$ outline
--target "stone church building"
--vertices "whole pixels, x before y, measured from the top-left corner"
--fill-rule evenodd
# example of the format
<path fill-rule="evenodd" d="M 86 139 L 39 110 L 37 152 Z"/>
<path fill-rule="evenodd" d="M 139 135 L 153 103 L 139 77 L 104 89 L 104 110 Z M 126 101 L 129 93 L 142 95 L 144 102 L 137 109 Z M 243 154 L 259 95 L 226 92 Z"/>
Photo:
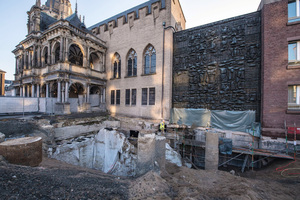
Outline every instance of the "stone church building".
<path fill-rule="evenodd" d="M 16 59 L 15 80 L 14 84 L 15 90 L 15 96 L 36 97 L 52 99 L 52 111 L 58 114 L 66 114 L 72 112 L 79 112 L 90 111 L 95 107 L 109 110 L 112 114 L 116 113 L 148 118 L 168 118 L 172 100 L 172 67 L 173 31 L 185 29 L 185 18 L 178 0 L 151 0 L 92 26 L 88 28 L 77 12 L 77 5 L 73 14 L 69 0 L 47 0 L 44 6 L 39 0 L 28 12 L 28 34 L 24 40 L 19 43 L 13 51 Z"/>

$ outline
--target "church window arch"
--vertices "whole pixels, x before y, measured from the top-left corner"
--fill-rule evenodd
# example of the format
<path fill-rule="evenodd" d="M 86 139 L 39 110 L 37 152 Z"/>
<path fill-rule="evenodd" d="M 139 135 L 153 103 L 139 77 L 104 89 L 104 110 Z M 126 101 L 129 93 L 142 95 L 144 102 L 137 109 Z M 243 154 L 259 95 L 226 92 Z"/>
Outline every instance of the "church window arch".
<path fill-rule="evenodd" d="M 89 58 L 90 68 L 97 71 L 101 71 L 102 73 L 103 69 L 103 66 L 102 53 L 96 52 L 91 52 Z"/>
<path fill-rule="evenodd" d="M 83 66 L 83 54 L 79 46 L 75 44 L 72 44 L 69 49 L 69 61 L 73 64 L 81 66 Z"/>
<path fill-rule="evenodd" d="M 60 43 L 56 43 L 53 48 L 53 53 L 54 63 L 58 63 L 60 60 Z"/>
<path fill-rule="evenodd" d="M 129 50 L 127 58 L 127 75 L 128 77 L 137 76 L 137 55 L 135 51 L 136 50 L 130 49 L 132 50 Z"/>
<path fill-rule="evenodd" d="M 115 53 L 112 60 L 112 66 L 113 74 L 113 78 L 121 78 L 121 58 L 119 54 L 117 53 Z"/>
<path fill-rule="evenodd" d="M 47 46 L 43 49 L 42 54 L 42 67 L 45 67 L 48 63 L 48 47 Z"/>
<path fill-rule="evenodd" d="M 154 47 L 150 44 L 145 48 L 144 55 L 144 69 L 143 73 L 146 75 L 151 74 L 155 74 L 156 72 L 156 51 Z"/>

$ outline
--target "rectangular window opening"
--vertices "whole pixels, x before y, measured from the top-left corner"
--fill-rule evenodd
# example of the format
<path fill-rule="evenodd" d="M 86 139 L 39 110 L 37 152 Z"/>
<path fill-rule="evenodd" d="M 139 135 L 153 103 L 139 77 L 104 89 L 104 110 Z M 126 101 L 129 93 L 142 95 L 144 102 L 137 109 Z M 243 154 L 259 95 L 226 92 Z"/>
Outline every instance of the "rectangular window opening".
<path fill-rule="evenodd" d="M 149 88 L 149 105 L 155 105 L 155 88 Z"/>
<path fill-rule="evenodd" d="M 130 105 L 130 89 L 126 89 L 126 93 L 125 102 L 126 105 Z"/>
<path fill-rule="evenodd" d="M 142 105 L 147 105 L 148 93 L 148 88 L 142 88 Z"/>
<path fill-rule="evenodd" d="M 288 86 L 288 109 L 293 110 L 300 110 L 300 85 L 290 85 L 292 86 Z"/>
<path fill-rule="evenodd" d="M 300 0 L 289 0 L 288 5 L 288 21 L 291 22 L 299 21 L 300 19 Z"/>
<path fill-rule="evenodd" d="M 120 90 L 116 90 L 116 105 L 120 105 Z"/>
<path fill-rule="evenodd" d="M 136 105 L 136 89 L 132 89 L 131 94 L 132 92 L 132 105 Z"/>
<path fill-rule="evenodd" d="M 114 105 L 115 103 L 115 91 L 113 90 L 111 90 L 111 105 Z"/>

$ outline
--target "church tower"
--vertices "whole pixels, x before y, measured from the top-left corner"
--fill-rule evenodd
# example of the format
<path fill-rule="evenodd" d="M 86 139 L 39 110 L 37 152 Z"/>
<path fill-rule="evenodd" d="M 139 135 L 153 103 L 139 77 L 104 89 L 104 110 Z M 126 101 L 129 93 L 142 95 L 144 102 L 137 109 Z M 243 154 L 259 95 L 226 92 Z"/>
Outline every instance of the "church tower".
<path fill-rule="evenodd" d="M 33 6 L 32 6 L 31 10 L 27 12 L 28 16 L 28 21 L 27 26 L 28 30 L 28 34 L 32 32 L 36 32 L 40 31 L 41 16 L 41 12 L 42 10 L 40 6 L 41 6 L 41 4 L 40 0 L 36 0 L 36 4 Z"/>
<path fill-rule="evenodd" d="M 43 11 L 49 15 L 57 19 L 61 19 L 61 18 L 65 19 L 66 18 L 72 14 L 73 14 L 70 1 L 68 0 L 47 0 L 44 6 L 43 7 Z"/>

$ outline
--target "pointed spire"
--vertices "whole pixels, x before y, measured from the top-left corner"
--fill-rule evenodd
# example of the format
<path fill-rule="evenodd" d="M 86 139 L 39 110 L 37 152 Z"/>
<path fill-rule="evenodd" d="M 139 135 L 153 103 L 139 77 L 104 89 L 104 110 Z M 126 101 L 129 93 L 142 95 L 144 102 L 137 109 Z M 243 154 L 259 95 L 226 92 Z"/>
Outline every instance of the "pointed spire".
<path fill-rule="evenodd" d="M 85 16 L 83 16 L 83 25 L 85 22 Z"/>
<path fill-rule="evenodd" d="M 77 9 L 77 0 L 76 1 L 75 13 L 77 14 L 78 10 Z"/>
<path fill-rule="evenodd" d="M 41 5 L 41 1 L 40 0 L 36 0 L 36 6 L 40 7 Z"/>

